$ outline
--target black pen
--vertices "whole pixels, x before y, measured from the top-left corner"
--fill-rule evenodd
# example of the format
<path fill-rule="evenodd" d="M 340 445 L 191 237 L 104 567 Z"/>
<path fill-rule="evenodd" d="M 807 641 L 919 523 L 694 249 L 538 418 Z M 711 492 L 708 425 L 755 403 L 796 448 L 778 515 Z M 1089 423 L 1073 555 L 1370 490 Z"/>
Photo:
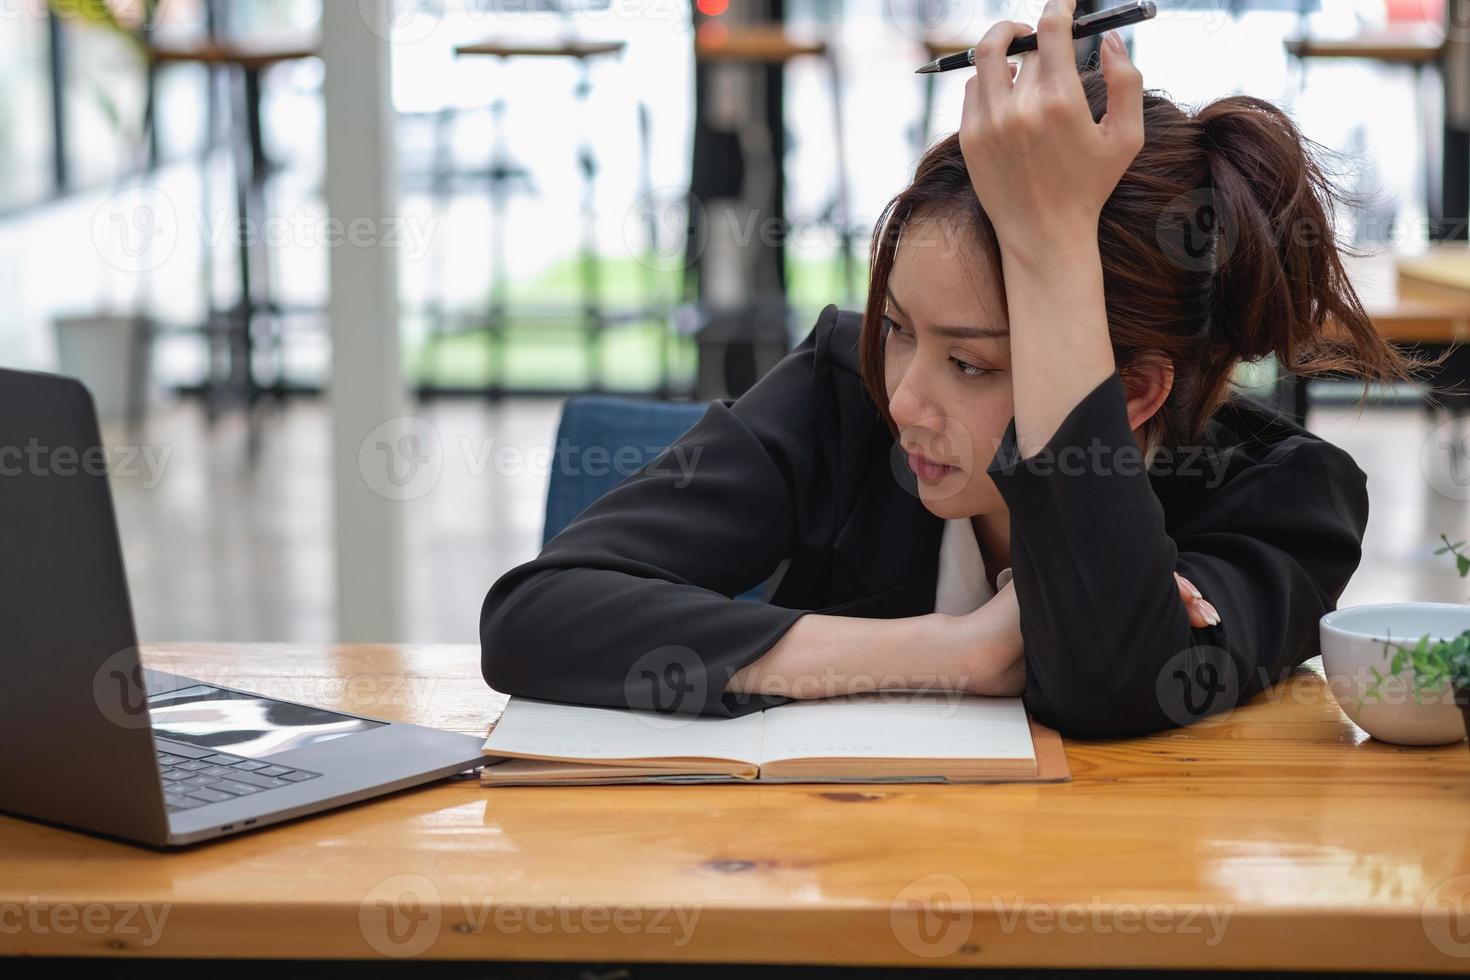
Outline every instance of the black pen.
<path fill-rule="evenodd" d="M 1135 0 L 1127 4 L 1085 15 L 1074 20 L 1072 31 L 1074 39 L 1089 37 L 1117 28 L 1126 26 L 1154 18 L 1157 12 L 1155 3 L 1150 0 Z M 975 52 L 973 47 L 966 51 L 944 56 L 918 68 L 915 73 L 935 73 L 973 67 Z M 1036 50 L 1038 34 L 1034 32 L 1015 38 L 1006 51 L 1008 57 Z"/>

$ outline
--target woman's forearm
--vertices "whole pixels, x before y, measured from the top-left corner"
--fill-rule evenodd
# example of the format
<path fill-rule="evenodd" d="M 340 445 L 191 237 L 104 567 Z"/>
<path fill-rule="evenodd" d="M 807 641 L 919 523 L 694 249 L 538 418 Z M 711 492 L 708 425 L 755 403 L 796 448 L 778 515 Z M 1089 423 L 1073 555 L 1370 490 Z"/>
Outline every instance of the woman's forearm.
<path fill-rule="evenodd" d="M 897 619 L 880 619 L 811 614 L 801 617 L 764 656 L 737 672 L 724 689 L 729 692 L 776 695 L 802 699 L 827 697 L 881 690 L 930 690 L 1012 695 L 1021 651 L 1019 621 L 1011 622 L 1002 603 L 987 611 L 987 605 L 964 617 L 936 613 Z"/>
<path fill-rule="evenodd" d="M 1002 241 L 1002 263 L 1010 324 L 1016 442 L 1022 458 L 1029 458 L 1044 447 L 1073 408 L 1116 369 L 1108 330 L 1100 254 L 1095 231 L 1088 234 L 1067 235 L 1048 248 L 1012 249 Z"/>

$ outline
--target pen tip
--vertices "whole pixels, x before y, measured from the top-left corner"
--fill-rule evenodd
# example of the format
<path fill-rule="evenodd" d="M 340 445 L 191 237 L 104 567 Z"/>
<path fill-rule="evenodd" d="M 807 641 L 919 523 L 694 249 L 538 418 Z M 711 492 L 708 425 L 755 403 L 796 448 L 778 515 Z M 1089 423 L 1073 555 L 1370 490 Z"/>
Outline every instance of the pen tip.
<path fill-rule="evenodd" d="M 915 70 L 915 73 L 934 73 L 938 71 L 937 66 L 930 64 L 921 66 L 921 67 Z"/>

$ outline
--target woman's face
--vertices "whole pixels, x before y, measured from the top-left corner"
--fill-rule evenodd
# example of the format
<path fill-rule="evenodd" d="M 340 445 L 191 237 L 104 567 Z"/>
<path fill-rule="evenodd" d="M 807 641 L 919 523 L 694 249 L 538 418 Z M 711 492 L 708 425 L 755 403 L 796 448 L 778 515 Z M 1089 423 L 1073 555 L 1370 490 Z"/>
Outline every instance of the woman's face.
<path fill-rule="evenodd" d="M 917 219 L 903 229 L 889 279 L 883 319 L 885 380 L 890 415 L 899 431 L 899 443 L 916 475 L 921 499 L 930 512 L 947 519 L 1005 512 L 1004 500 L 985 472 L 1014 413 L 1008 323 L 998 280 L 999 270 L 993 268 L 967 233 L 933 220 Z"/>

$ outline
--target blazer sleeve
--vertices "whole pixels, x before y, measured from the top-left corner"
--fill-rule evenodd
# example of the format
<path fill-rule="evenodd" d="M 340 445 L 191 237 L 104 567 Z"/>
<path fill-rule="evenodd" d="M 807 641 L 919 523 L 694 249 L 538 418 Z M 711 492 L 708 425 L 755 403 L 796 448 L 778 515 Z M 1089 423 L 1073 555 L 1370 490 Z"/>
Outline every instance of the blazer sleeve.
<path fill-rule="evenodd" d="M 1075 738 L 1139 735 L 1194 722 L 1230 708 L 1273 683 L 1319 650 L 1318 618 L 1332 609 L 1359 563 L 1368 510 L 1365 476 L 1348 454 L 1323 440 L 1286 440 L 1264 459 L 1240 471 L 1171 531 L 1127 419 L 1125 389 L 1117 370 L 1072 409 L 1044 448 L 1027 460 L 1020 459 L 1013 418 L 988 469 L 1011 512 L 1012 560 L 1026 661 L 1026 699 L 1037 720 Z M 1172 574 L 1176 570 L 1196 584 L 1222 617 L 1217 626 L 1192 628 Z"/>
<path fill-rule="evenodd" d="M 585 704 L 731 717 L 783 702 L 785 698 L 725 694 L 722 690 L 735 671 L 761 657 L 807 611 L 732 598 L 764 582 L 791 552 L 821 443 L 813 436 L 813 391 L 818 338 L 833 306 L 809 336 L 737 401 L 713 401 L 698 422 L 666 451 L 594 503 L 548 543 L 538 557 L 509 571 L 492 586 L 483 603 L 480 621 L 482 673 L 492 689 L 513 695 Z"/>

